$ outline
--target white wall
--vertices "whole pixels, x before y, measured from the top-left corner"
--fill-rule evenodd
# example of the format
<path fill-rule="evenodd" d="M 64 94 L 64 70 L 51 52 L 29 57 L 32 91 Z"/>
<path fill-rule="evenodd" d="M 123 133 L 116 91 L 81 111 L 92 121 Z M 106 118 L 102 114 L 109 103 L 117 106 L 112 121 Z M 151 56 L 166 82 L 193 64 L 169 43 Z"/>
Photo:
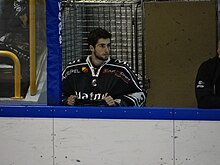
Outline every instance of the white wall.
<path fill-rule="evenodd" d="M 53 124 L 52 119 L 42 119 L 20 118 L 0 118 L 0 164 L 3 165 L 53 165 L 53 138 L 52 133 L 53 129 Z"/>
<path fill-rule="evenodd" d="M 166 120 L 115 120 L 81 119 L 23 118 L 0 118 L 0 165 L 79 165 L 158 165 L 219 165 L 220 157 L 220 145 L 219 141 L 220 137 L 220 122 L 208 121 L 180 121 Z"/>

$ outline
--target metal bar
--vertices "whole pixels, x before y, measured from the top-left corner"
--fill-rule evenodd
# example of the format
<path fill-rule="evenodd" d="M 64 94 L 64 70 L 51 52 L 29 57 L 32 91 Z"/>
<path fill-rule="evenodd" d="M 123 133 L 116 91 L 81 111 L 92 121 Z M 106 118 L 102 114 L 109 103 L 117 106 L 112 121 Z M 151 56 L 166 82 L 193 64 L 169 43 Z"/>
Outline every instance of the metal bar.
<path fill-rule="evenodd" d="M 134 55 L 133 40 L 133 34 L 134 36 L 133 27 L 134 22 L 133 17 L 133 13 L 132 9 L 133 9 L 131 4 L 131 10 L 130 14 L 131 22 L 131 66 L 133 70 L 134 68 Z"/>
<path fill-rule="evenodd" d="M 35 24 L 35 0 L 30 0 L 29 3 L 29 30 L 30 48 L 30 95 L 33 96 L 36 94 L 36 52 L 35 47 L 36 49 L 36 43 Z"/>
<path fill-rule="evenodd" d="M 120 47 L 121 52 L 120 55 L 121 55 L 121 59 L 124 60 L 123 57 L 123 51 L 122 42 L 123 36 L 123 32 L 122 25 L 123 27 L 122 20 L 122 10 L 120 6 L 120 35 L 121 33 L 120 38 L 121 42 L 120 45 L 121 49 Z"/>
<path fill-rule="evenodd" d="M 137 39 L 138 41 L 137 36 L 137 7 L 136 5 L 135 9 L 134 13 L 135 11 L 134 16 L 134 33 L 135 47 L 134 53 L 135 59 L 135 69 L 138 74 L 138 57 L 137 53 L 138 55 L 137 50 L 138 46 L 137 43 Z"/>
<path fill-rule="evenodd" d="M 138 3 L 135 8 L 135 15 L 134 19 L 135 17 L 134 21 L 135 19 L 134 23 L 135 21 L 134 25 L 134 29 L 135 43 L 135 69 L 137 73 L 139 72 L 138 63 L 138 37 L 137 34 L 138 36 L 137 32 L 138 28 L 136 27 L 138 27 L 137 22 L 138 18 L 137 20 L 138 15 L 137 17 L 138 13 L 137 15 L 137 9 L 139 5 Z"/>
<path fill-rule="evenodd" d="M 149 87 L 149 82 L 147 82 L 146 73 L 145 68 L 146 70 L 145 65 L 146 61 L 145 60 L 145 53 L 144 38 L 144 27 L 143 29 L 144 22 L 144 18 L 143 16 L 145 15 L 144 12 L 145 11 L 144 8 L 144 4 L 143 0 L 141 0 L 141 8 L 142 14 L 141 12 L 142 16 L 141 25 L 142 27 L 141 26 L 142 30 L 142 83 L 145 89 L 148 89 Z"/>
<path fill-rule="evenodd" d="M 115 14 L 115 43 L 114 43 L 116 50 L 115 51 L 115 55 L 117 59 L 117 55 L 118 47 L 116 44 L 117 44 L 117 7 L 115 7 L 114 14 L 115 12 L 114 16 Z"/>
<path fill-rule="evenodd" d="M 14 66 L 14 97 L 12 98 L 18 99 L 22 98 L 21 93 L 21 69 L 20 62 L 17 56 L 13 53 L 9 51 L 0 51 L 0 56 L 7 57 L 13 60 Z"/>
<path fill-rule="evenodd" d="M 126 61 L 130 61 L 127 59 L 129 58 L 128 45 L 129 45 L 128 42 L 128 20 L 127 13 L 128 15 L 127 8 L 126 6 L 125 9 L 125 15 L 126 25 L 125 29 L 126 27 L 126 42 L 125 40 L 126 44 L 127 50 L 126 48 L 127 51 L 126 52 L 127 56 Z"/>
<path fill-rule="evenodd" d="M 108 10 L 109 20 L 109 29 L 113 29 L 111 27 L 111 11 L 110 6 L 108 6 Z"/>
<path fill-rule="evenodd" d="M 105 17 L 106 13 L 105 15 L 105 7 L 103 7 L 103 19 L 104 17 L 103 21 L 104 25 L 103 24 L 105 30 L 106 27 L 106 21 L 107 19 Z"/>
<path fill-rule="evenodd" d="M 124 4 L 120 3 L 93 3 L 79 2 L 73 2 L 78 6 L 90 6 L 91 5 L 93 7 L 110 6 L 114 7 L 113 6 L 121 7 L 130 6 L 130 4 L 136 4 L 134 3 L 126 3 L 128 4 L 122 3 Z M 66 7 L 72 7 L 72 4 L 71 3 L 67 3 L 63 2 L 62 5 Z"/>

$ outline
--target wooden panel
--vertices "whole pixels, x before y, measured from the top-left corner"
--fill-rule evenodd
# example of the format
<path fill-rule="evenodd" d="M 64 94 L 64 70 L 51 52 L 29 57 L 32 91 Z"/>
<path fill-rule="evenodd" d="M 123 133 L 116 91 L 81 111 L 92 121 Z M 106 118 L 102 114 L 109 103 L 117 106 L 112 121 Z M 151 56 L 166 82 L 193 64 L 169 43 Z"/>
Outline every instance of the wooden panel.
<path fill-rule="evenodd" d="M 201 62 L 210 57 L 214 56 L 216 53 L 216 13 L 215 2 L 152 2 L 144 4 L 145 10 L 145 29 L 144 33 L 145 41 L 146 72 L 151 81 L 151 86 L 149 90 L 149 94 L 147 100 L 147 106 L 178 107 L 197 107 L 194 90 L 194 83 L 197 70 Z"/>

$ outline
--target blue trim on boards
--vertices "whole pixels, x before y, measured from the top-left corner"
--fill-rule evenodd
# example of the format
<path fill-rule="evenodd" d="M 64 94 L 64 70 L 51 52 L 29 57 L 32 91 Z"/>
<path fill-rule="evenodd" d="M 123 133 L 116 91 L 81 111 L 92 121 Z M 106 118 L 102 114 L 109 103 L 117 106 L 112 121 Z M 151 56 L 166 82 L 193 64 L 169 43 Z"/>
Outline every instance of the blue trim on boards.
<path fill-rule="evenodd" d="M 161 119 L 168 120 L 173 118 L 173 116 L 171 112 L 170 114 L 170 109 L 165 109 L 161 110 L 155 109 L 142 108 L 134 107 L 116 107 L 118 108 L 112 107 L 71 107 L 68 106 L 64 107 L 55 107 L 54 117 L 57 118 L 90 118 L 109 119 Z"/>
<path fill-rule="evenodd" d="M 220 120 L 220 109 L 196 109 L 198 108 L 190 109 L 183 108 L 179 108 L 177 109 L 173 109 L 174 119 L 177 120 Z"/>
<path fill-rule="evenodd" d="M 48 106 L 43 107 L 39 106 L 0 106 L 0 117 L 23 117 L 40 118 L 49 118 L 53 117 L 53 108 Z"/>
<path fill-rule="evenodd" d="M 0 117 L 19 117 L 42 118 L 78 118 L 101 119 L 120 119 L 143 120 L 199 120 L 216 121 L 220 121 L 220 109 L 208 109 L 186 108 L 170 108 L 148 107 L 90 107 L 80 107 L 74 106 L 76 107 L 64 106 L 10 106 L 4 105 L 6 106 L 0 106 Z"/>

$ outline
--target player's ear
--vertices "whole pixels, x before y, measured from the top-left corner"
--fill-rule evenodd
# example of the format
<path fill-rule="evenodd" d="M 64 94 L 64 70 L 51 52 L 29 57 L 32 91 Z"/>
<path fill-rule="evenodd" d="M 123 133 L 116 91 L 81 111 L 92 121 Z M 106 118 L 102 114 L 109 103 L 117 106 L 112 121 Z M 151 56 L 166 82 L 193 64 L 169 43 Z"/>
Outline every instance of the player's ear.
<path fill-rule="evenodd" d="M 89 47 L 91 51 L 94 51 L 94 48 L 91 44 Z"/>

